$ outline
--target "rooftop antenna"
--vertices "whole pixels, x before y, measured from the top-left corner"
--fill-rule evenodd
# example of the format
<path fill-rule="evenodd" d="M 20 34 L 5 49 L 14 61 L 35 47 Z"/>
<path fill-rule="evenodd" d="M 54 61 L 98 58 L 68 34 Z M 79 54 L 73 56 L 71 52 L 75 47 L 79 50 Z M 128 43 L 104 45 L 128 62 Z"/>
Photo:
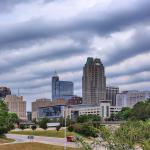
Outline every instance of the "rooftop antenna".
<path fill-rule="evenodd" d="M 54 72 L 54 76 L 58 76 L 57 73 L 56 69 Z"/>
<path fill-rule="evenodd" d="M 20 94 L 20 89 L 18 87 L 18 97 Z"/>

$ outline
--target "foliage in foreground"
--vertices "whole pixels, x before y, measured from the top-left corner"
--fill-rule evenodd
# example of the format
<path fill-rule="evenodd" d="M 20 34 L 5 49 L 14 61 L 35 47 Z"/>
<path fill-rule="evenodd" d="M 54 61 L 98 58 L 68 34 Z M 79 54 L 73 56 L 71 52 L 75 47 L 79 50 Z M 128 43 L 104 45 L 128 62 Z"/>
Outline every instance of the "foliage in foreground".
<path fill-rule="evenodd" d="M 95 140 L 93 140 L 93 143 L 89 145 L 82 139 L 78 138 L 80 139 L 78 140 L 82 145 L 83 146 L 83 150 L 90 150 L 94 148 L 94 146 L 99 145 L 104 146 L 109 150 L 135 150 L 136 145 L 140 145 L 145 150 L 149 150 L 150 144 L 150 125 L 149 121 L 144 122 L 144 121 L 130 121 L 126 123 L 121 125 L 120 128 L 116 129 L 115 131 L 111 131 L 110 129 L 103 126 L 102 125 L 99 129 L 99 137 Z M 83 142 L 84 144 L 82 144 Z"/>
<path fill-rule="evenodd" d="M 92 126 L 90 125 L 92 124 L 81 124 L 77 123 L 79 124 L 70 125 L 68 128 L 68 131 L 72 132 L 73 131 L 87 137 L 98 137 L 99 130 L 96 128 Z"/>

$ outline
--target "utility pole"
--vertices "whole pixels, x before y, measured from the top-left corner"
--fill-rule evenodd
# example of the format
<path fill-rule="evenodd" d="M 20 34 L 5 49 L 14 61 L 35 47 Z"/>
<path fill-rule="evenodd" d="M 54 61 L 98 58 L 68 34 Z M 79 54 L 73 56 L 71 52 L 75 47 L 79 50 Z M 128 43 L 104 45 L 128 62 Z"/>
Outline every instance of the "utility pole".
<path fill-rule="evenodd" d="M 67 108 L 66 110 L 67 106 L 63 107 L 65 108 L 64 111 L 65 109 L 64 113 L 65 111 L 64 115 L 65 121 L 65 131 L 64 135 L 65 133 L 64 137 L 65 137 L 64 150 L 68 149 L 67 148 L 67 139 L 66 134 L 67 136 L 66 131 L 66 114 Z"/>

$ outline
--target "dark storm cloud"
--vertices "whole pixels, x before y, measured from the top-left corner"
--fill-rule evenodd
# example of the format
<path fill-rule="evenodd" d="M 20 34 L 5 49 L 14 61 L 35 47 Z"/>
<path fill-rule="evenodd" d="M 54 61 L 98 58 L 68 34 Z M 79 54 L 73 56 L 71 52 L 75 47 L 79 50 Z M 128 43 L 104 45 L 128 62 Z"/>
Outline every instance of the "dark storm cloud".
<path fill-rule="evenodd" d="M 4 46 L 6 44 L 10 44 L 21 41 L 27 41 L 35 39 L 51 37 L 63 35 L 68 34 L 76 34 L 75 32 L 91 33 L 95 34 L 104 35 L 129 27 L 130 25 L 134 25 L 139 23 L 143 23 L 149 21 L 150 21 L 150 10 L 149 12 L 150 1 L 145 0 L 141 1 L 135 1 L 131 3 L 132 5 L 128 8 L 121 8 L 117 7 L 112 9 L 112 8 L 109 9 L 109 13 L 107 10 L 103 11 L 98 10 L 95 12 L 89 12 L 81 15 L 81 17 L 76 18 L 68 20 L 63 20 L 59 22 L 54 22 L 46 21 L 42 19 L 33 20 L 26 22 L 20 23 L 5 27 L 1 27 L 0 32 L 0 44 Z"/>
<path fill-rule="evenodd" d="M 134 76 L 134 74 L 135 74 L 146 71 L 150 71 L 150 67 L 149 62 L 147 64 L 140 66 L 140 60 L 138 60 L 136 64 L 134 65 L 136 66 L 130 66 L 129 64 L 128 68 L 124 68 L 124 71 L 118 71 L 118 70 L 115 72 L 107 72 L 106 74 L 108 78 L 118 77 L 126 75 L 130 75 Z"/>
<path fill-rule="evenodd" d="M 146 66 L 139 67 L 139 63 L 135 64 L 138 65 L 133 68 L 130 68 L 130 65 L 128 68 L 124 68 L 124 71 L 118 72 L 112 72 L 114 73 L 110 72 L 106 73 L 107 77 L 110 78 L 122 76 L 127 75 L 134 75 L 134 74 L 146 71 L 150 71 L 150 67 L 149 64 L 145 65 Z"/>
<path fill-rule="evenodd" d="M 31 69 L 30 74 L 21 74 L 21 76 L 16 73 L 15 76 L 15 78 L 12 78 L 12 77 L 9 79 L 5 78 L 7 79 L 1 81 L 1 83 L 9 82 L 10 83 L 21 82 L 25 81 L 23 82 L 31 82 L 33 80 L 41 80 L 47 78 L 51 78 L 54 74 L 55 70 L 56 71 L 59 73 L 57 74 L 62 74 L 70 72 L 73 73 L 80 71 L 81 71 L 82 67 L 82 65 L 70 66 L 66 68 L 63 64 L 63 60 L 62 59 L 61 68 L 58 69 L 60 70 L 56 70 L 59 68 L 52 67 L 54 68 L 52 70 L 52 68 L 48 70 L 43 68 L 40 68 L 40 69 L 36 71 L 32 70 Z"/>
<path fill-rule="evenodd" d="M 7 87 L 24 88 L 29 89 L 29 90 L 37 88 L 37 92 L 39 87 L 50 89 L 51 87 L 51 77 L 53 74 L 55 67 L 47 67 L 48 63 L 58 66 L 54 62 L 58 60 L 60 61 L 60 66 L 58 72 L 60 77 L 64 74 L 67 76 L 68 71 L 74 75 L 67 78 L 75 82 L 75 91 L 81 90 L 81 79 L 82 73 L 75 73 L 81 71 L 84 64 L 81 60 L 75 58 L 80 55 L 84 57 L 91 51 L 90 42 L 93 40 L 94 36 L 106 38 L 111 36 L 112 33 L 126 31 L 130 29 L 135 29 L 135 34 L 125 43 L 114 43 L 115 47 L 110 47 L 110 52 L 105 54 L 104 51 L 105 59 L 103 61 L 106 67 L 120 64 L 120 62 L 144 53 L 148 53 L 150 49 L 150 29 L 145 29 L 145 26 L 148 26 L 150 22 L 150 9 L 149 11 L 150 1 L 146 0 L 139 1 L 137 0 L 132 0 L 128 3 L 122 4 L 125 1 L 115 0 L 114 3 L 104 9 L 98 6 L 95 6 L 79 14 L 75 18 L 74 16 L 67 19 L 56 19 L 60 21 L 53 21 L 48 15 L 43 17 L 39 10 L 39 16 L 42 16 L 41 18 L 31 17 L 27 15 L 28 17 L 24 19 L 19 19 L 24 21 L 20 22 L 16 19 L 12 24 L 8 23 L 4 25 L 4 23 L 0 24 L 0 55 L 1 59 L 0 68 L 0 78 L 5 79 L 0 82 L 9 86 Z M 137 73 L 146 71 L 150 71 L 150 67 L 148 63 L 142 67 L 138 64 L 140 63 L 137 59 L 137 63 L 134 68 L 127 66 L 122 72 L 117 70 L 113 72 L 106 72 L 108 79 L 109 77 L 113 84 L 113 77 L 118 77 L 118 79 L 126 75 L 133 76 Z M 52 49 L 46 48 L 41 45 L 37 47 L 37 51 L 33 52 L 31 47 L 42 41 L 46 41 L 59 38 L 64 38 L 64 37 L 72 40 L 79 44 L 72 44 L 68 46 L 54 48 Z M 24 4 L 30 1 L 32 3 L 39 1 L 45 3 L 40 3 L 40 7 L 41 7 L 54 0 L 39 0 L 35 1 L 31 0 L 5 0 L 0 2 L 0 12 L 8 12 L 13 9 L 19 4 Z M 117 85 L 149 81 L 149 77 L 142 78 L 138 76 L 137 77 L 129 80 L 117 81 L 114 83 Z M 8 57 L 3 58 L 4 51 L 8 53 Z M 68 65 L 64 64 L 64 59 L 69 59 Z M 12 53 L 21 53 L 23 54 L 17 57 Z M 95 57 L 101 57 L 100 53 L 96 53 Z M 71 64 L 71 61 L 80 61 L 76 63 Z M 31 52 L 27 53 L 25 52 L 31 48 Z M 46 60 L 48 62 L 45 66 L 40 64 L 45 64 Z M 57 1 L 62 3 L 62 0 L 57 0 Z M 74 58 L 70 59 L 69 58 L 74 56 Z M 56 12 L 56 18 L 58 17 Z M 93 56 L 91 52 L 91 57 Z"/>
<path fill-rule="evenodd" d="M 7 13 L 11 11 L 13 11 L 14 7 L 19 4 L 26 4 L 30 2 L 35 2 L 48 3 L 56 1 L 59 1 L 57 0 L 35 0 L 37 1 L 31 0 L 0 0 L 0 12 L 3 13 Z"/>
<path fill-rule="evenodd" d="M 125 41 L 126 43 L 122 44 L 124 45 L 118 46 L 116 44 L 116 47 L 110 50 L 109 56 L 108 54 L 107 57 L 108 58 L 105 63 L 106 66 L 110 66 L 114 64 L 118 63 L 135 56 L 139 54 L 150 52 L 150 29 L 146 29 L 142 28 L 143 29 L 137 29 L 136 33 L 131 37 L 130 41 Z M 141 67 L 140 69 L 142 69 Z"/>
<path fill-rule="evenodd" d="M 57 59 L 61 59 L 73 56 L 82 55 L 84 52 L 85 54 L 86 47 L 80 46 L 70 45 L 65 47 L 61 47 L 52 49 L 51 48 L 46 50 L 47 49 L 43 49 L 43 52 L 39 47 L 40 53 L 38 51 L 33 53 L 31 52 L 24 55 L 18 56 L 17 60 L 15 56 L 9 58 L 9 62 L 7 62 L 4 64 L 1 63 L 0 66 L 0 74 L 7 72 L 5 71 L 10 71 L 21 66 L 28 64 L 32 62 L 34 62 L 44 60 L 44 61 L 49 60 L 53 61 Z"/>
<path fill-rule="evenodd" d="M 0 0 L 0 12 L 2 13 L 3 12 L 7 12 L 13 10 L 14 6 L 18 5 L 16 4 L 26 3 L 30 1 L 33 1 L 31 0 Z"/>

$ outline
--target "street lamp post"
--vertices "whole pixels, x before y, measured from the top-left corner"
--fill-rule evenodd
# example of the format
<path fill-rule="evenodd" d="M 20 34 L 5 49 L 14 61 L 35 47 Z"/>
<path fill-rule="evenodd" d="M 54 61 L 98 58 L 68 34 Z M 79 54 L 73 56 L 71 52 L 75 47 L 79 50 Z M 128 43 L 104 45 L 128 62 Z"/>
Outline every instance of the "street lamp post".
<path fill-rule="evenodd" d="M 66 110 L 67 106 L 66 105 L 64 110 L 65 110 L 64 116 L 65 120 L 65 130 L 64 135 L 65 133 L 64 137 L 65 137 L 64 150 L 68 149 L 67 148 L 67 139 L 66 135 L 67 137 L 66 130 L 66 114 L 67 108 Z"/>

